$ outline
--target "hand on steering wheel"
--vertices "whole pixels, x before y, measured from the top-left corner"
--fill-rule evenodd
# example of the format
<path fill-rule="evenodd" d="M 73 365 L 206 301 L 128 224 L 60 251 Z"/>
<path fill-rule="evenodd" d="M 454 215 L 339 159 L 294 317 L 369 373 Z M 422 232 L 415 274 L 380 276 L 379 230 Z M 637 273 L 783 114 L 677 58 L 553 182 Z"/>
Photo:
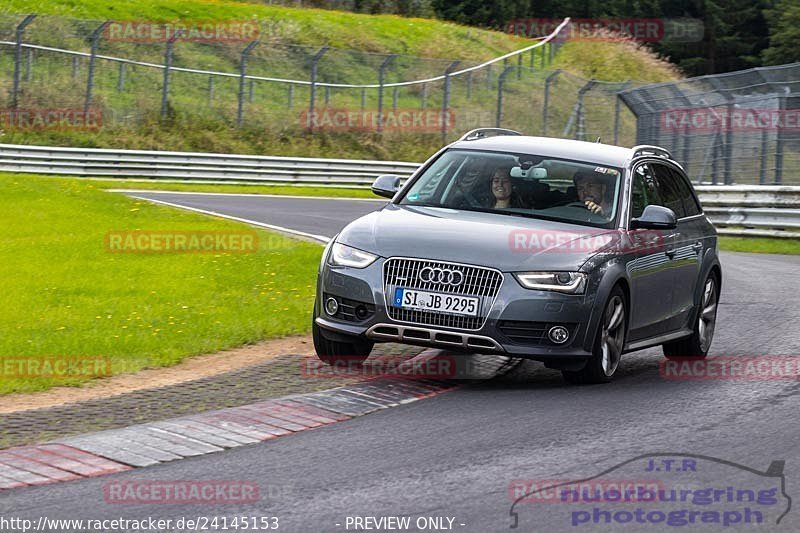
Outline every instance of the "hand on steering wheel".
<path fill-rule="evenodd" d="M 567 207 L 573 207 L 586 209 L 595 214 L 604 215 L 604 209 L 598 204 L 590 200 L 584 202 L 576 201 L 567 204 Z"/>

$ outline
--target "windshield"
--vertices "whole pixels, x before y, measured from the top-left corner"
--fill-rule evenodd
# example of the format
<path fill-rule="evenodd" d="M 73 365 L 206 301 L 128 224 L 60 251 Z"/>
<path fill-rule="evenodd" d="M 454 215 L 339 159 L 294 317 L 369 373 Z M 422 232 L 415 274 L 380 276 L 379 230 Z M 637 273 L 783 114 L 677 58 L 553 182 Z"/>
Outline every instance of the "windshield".
<path fill-rule="evenodd" d="M 611 227 L 616 216 L 621 174 L 620 168 L 530 154 L 487 152 L 468 150 L 449 150 L 438 158 L 408 189 L 399 203 L 403 205 L 435 207 L 492 212 L 505 215 L 549 219 L 599 227 Z"/>

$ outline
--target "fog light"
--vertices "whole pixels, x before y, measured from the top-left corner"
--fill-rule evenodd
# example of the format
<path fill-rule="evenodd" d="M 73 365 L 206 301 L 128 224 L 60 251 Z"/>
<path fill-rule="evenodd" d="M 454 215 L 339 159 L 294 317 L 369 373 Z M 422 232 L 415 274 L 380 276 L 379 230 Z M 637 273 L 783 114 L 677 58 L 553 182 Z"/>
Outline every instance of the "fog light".
<path fill-rule="evenodd" d="M 359 320 L 363 320 L 367 316 L 368 312 L 367 308 L 363 305 L 359 305 L 355 310 L 355 314 L 356 316 Z"/>
<path fill-rule="evenodd" d="M 561 326 L 555 326 L 550 328 L 548 332 L 548 336 L 551 341 L 556 344 L 563 344 L 568 340 L 569 336 L 569 331 L 565 327 Z"/>
<path fill-rule="evenodd" d="M 336 299 L 330 296 L 325 303 L 325 310 L 327 314 L 333 316 L 337 313 L 338 309 L 338 303 Z"/>

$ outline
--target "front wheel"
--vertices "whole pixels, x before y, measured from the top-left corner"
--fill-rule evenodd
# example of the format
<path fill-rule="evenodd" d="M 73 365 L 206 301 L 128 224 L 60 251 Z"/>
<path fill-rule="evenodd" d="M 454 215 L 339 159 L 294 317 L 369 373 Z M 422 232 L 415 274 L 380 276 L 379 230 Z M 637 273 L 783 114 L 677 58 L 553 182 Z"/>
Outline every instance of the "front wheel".
<path fill-rule="evenodd" d="M 336 335 L 343 340 L 332 340 L 325 338 L 319 325 L 312 323 L 312 336 L 315 350 L 317 355 L 320 360 L 332 366 L 341 363 L 361 363 L 368 358 L 375 343 L 359 337 L 346 336 L 342 334 Z"/>
<path fill-rule="evenodd" d="M 609 382 L 617 369 L 620 361 L 624 345 L 626 325 L 626 314 L 624 294 L 618 285 L 612 291 L 607 301 L 594 343 L 593 354 L 584 367 L 578 371 L 562 371 L 563 378 L 567 383 L 576 384 L 592 384 Z"/>
<path fill-rule="evenodd" d="M 719 295 L 719 285 L 714 274 L 710 274 L 705 282 L 697 319 L 691 336 L 672 342 L 663 344 L 663 352 L 666 358 L 685 358 L 702 359 L 706 357 L 713 339 Z"/>

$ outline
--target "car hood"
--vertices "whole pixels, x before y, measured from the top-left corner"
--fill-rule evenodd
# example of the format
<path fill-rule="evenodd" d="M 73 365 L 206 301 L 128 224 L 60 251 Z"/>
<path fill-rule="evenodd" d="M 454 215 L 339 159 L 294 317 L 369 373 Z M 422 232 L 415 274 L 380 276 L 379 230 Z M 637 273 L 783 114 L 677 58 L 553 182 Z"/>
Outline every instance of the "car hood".
<path fill-rule="evenodd" d="M 494 267 L 504 271 L 577 270 L 592 256 L 598 252 L 598 242 L 617 232 L 572 224 L 498 214 L 448 209 L 387 204 L 384 208 L 355 220 L 343 229 L 337 238 L 338 242 L 385 257 L 414 257 Z"/>

